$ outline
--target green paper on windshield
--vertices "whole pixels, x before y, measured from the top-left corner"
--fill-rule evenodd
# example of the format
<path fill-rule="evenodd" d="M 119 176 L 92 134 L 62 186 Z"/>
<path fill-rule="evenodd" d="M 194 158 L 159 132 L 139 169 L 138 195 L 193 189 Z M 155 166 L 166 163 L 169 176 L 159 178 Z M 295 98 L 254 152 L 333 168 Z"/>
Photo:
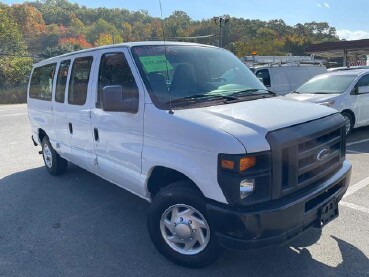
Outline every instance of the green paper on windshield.
<path fill-rule="evenodd" d="M 161 71 L 172 70 L 173 68 L 169 62 L 164 55 L 159 55 L 161 56 L 149 56 L 141 57 L 139 58 L 144 67 L 145 71 L 148 73 L 159 72 Z"/>

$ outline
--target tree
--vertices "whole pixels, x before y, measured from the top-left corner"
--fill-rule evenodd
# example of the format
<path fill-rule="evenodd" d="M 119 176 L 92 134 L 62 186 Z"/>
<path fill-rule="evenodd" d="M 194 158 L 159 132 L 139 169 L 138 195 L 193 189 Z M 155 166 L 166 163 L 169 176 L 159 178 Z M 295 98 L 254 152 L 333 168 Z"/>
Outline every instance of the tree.
<path fill-rule="evenodd" d="M 70 24 L 68 27 L 68 35 L 70 36 L 74 36 L 76 37 L 80 35 L 85 35 L 86 31 L 86 28 L 82 21 L 73 13 L 71 14 L 70 15 Z"/>
<path fill-rule="evenodd" d="M 29 74 L 32 67 L 32 59 L 28 57 L 28 53 L 26 50 L 26 45 L 22 37 L 22 35 L 16 23 L 5 11 L 0 9 L 0 88 L 0 103 L 11 103 L 25 100 L 26 85 Z"/>
<path fill-rule="evenodd" d="M 122 31 L 122 37 L 124 41 L 131 41 L 132 39 L 132 29 L 133 29 L 131 24 L 127 22 L 123 22 L 121 27 Z"/>
<path fill-rule="evenodd" d="M 174 11 L 171 16 L 170 16 L 166 19 L 165 20 L 165 24 L 168 32 L 171 37 L 176 37 L 187 36 L 187 32 L 186 32 L 189 27 L 191 23 L 191 18 L 185 12 L 181 11 Z"/>
<path fill-rule="evenodd" d="M 36 53 L 41 51 L 42 46 L 41 44 L 42 36 L 46 35 L 47 29 L 41 13 L 35 8 L 27 4 L 20 5 L 16 4 L 7 9 L 8 15 L 13 18 L 21 32 L 24 39 L 29 49 L 32 53 Z"/>
<path fill-rule="evenodd" d="M 113 25 L 109 23 L 103 19 L 100 19 L 90 27 L 87 32 L 87 38 L 90 43 L 92 43 L 96 42 L 100 35 L 101 34 L 109 34 L 117 36 L 119 36 L 119 32 L 114 25 Z"/>
<path fill-rule="evenodd" d="M 40 55 L 41 58 L 45 58 L 44 59 L 53 57 L 72 52 L 84 49 L 78 45 L 74 45 L 69 43 L 64 43 L 66 44 L 60 44 L 54 47 L 47 47 Z"/>
<path fill-rule="evenodd" d="M 95 45 L 98 46 L 108 45 L 118 43 L 122 43 L 123 41 L 122 37 L 120 36 L 116 36 L 109 34 L 100 34 L 98 39 L 96 40 Z"/>

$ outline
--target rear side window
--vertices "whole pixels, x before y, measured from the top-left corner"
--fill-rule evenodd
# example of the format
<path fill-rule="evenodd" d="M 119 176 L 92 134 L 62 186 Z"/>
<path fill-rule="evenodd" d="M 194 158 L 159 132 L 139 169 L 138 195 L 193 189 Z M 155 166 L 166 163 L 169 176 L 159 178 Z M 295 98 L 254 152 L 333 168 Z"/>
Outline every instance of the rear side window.
<path fill-rule="evenodd" d="M 270 76 L 269 71 L 268 69 L 263 69 L 256 72 L 256 77 L 266 86 L 271 86 Z"/>
<path fill-rule="evenodd" d="M 35 68 L 34 70 L 31 78 L 29 94 L 30 98 L 33 98 L 42 100 L 51 101 L 52 97 L 53 80 L 56 68 L 56 63 L 52 64 L 50 64 Z"/>
<path fill-rule="evenodd" d="M 70 64 L 71 60 L 61 61 L 57 77 L 56 90 L 55 97 L 55 101 L 60 103 L 64 103 L 65 93 L 66 85 L 68 74 Z"/>
<path fill-rule="evenodd" d="M 100 101 L 102 93 L 104 87 L 109 86 L 117 85 L 122 86 L 123 90 L 123 94 L 127 94 L 127 96 L 132 97 L 138 94 L 138 88 L 133 75 L 126 59 L 123 53 L 108 53 L 103 55 L 101 59 L 99 72 L 98 91 L 96 107 L 101 108 L 101 101 Z"/>
<path fill-rule="evenodd" d="M 84 57 L 75 59 L 73 64 L 72 71 L 69 83 L 68 98 L 68 103 L 75 105 L 84 105 L 86 101 L 89 81 L 91 68 L 93 57 Z"/>

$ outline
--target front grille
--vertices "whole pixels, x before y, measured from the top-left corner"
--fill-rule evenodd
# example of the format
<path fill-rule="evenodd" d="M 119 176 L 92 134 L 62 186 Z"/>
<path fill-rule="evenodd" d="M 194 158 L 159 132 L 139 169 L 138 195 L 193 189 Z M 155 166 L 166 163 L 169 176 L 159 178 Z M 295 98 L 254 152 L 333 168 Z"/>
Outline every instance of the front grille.
<path fill-rule="evenodd" d="M 341 116 L 336 114 L 322 119 L 294 126 L 284 129 L 269 133 L 267 139 L 271 145 L 273 165 L 273 193 L 272 198 L 276 199 L 285 196 L 301 189 L 320 184 L 330 178 L 342 165 L 345 155 L 345 133 L 344 124 Z"/>
<path fill-rule="evenodd" d="M 303 188 L 317 182 L 321 181 L 330 177 L 337 169 L 341 165 L 340 160 L 342 153 L 342 149 L 341 128 L 340 128 L 312 139 L 311 138 L 292 146 L 284 148 L 282 151 L 283 170 L 282 175 L 282 193 L 294 187 Z M 319 161 L 318 156 L 324 150 L 327 156 L 323 159 Z M 296 164 L 296 170 L 293 169 L 289 170 L 293 164 Z"/>

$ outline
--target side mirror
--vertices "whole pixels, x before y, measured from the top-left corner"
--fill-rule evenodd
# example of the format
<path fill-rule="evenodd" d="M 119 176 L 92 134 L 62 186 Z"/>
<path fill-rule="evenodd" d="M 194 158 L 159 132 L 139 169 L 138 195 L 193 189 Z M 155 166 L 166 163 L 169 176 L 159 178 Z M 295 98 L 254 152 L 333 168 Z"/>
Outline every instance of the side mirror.
<path fill-rule="evenodd" d="M 127 89 L 127 92 L 124 91 L 122 86 L 118 85 L 112 86 L 107 86 L 103 88 L 102 97 L 102 109 L 105 111 L 119 112 L 136 113 L 138 112 L 138 95 L 137 90 L 131 93 Z"/>
<path fill-rule="evenodd" d="M 361 86 L 359 87 L 358 88 L 357 93 L 360 94 L 364 94 L 369 93 L 369 86 Z"/>

